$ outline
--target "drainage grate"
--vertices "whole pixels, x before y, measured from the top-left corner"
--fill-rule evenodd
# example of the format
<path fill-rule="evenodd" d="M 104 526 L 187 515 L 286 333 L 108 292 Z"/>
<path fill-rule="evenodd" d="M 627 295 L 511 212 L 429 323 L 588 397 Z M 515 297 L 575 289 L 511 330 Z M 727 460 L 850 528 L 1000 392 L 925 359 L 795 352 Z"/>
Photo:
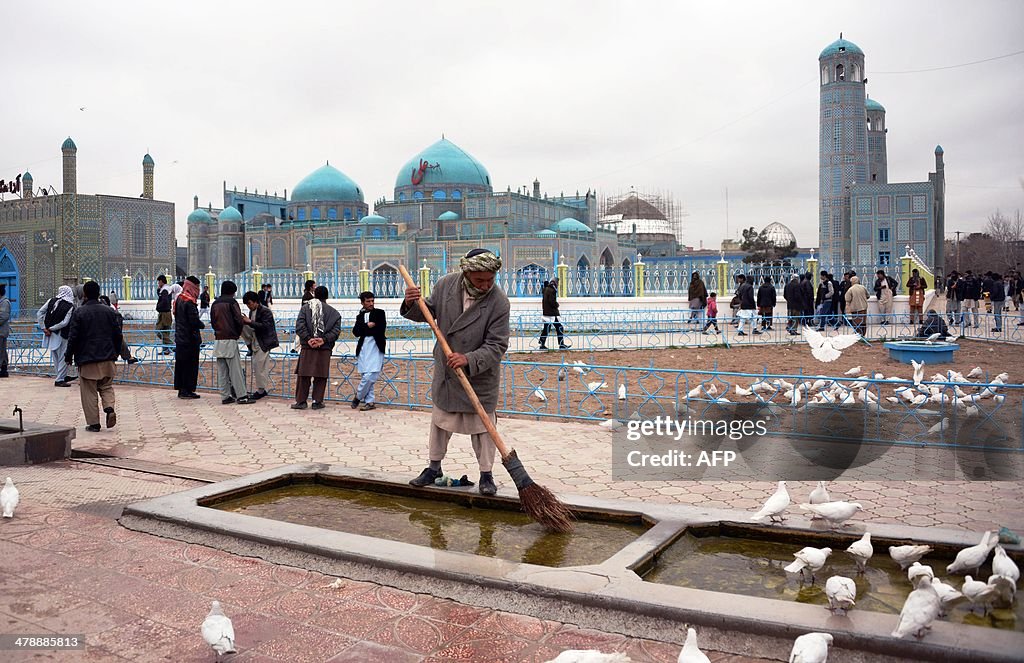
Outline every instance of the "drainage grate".
<path fill-rule="evenodd" d="M 83 450 L 72 450 L 71 460 L 84 463 L 176 478 L 180 478 L 208 483 L 214 483 L 234 478 L 236 475 L 196 469 L 135 459 L 124 458 L 101 453 Z"/>

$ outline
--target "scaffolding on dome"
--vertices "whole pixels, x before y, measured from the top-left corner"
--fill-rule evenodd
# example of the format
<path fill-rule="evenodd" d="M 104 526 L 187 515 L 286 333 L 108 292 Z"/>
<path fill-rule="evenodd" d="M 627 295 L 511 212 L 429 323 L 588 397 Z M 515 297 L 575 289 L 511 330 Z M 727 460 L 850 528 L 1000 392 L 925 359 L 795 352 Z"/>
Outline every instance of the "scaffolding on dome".
<path fill-rule="evenodd" d="M 646 219 L 653 215 L 643 213 L 649 206 L 653 206 L 664 218 L 665 223 L 678 242 L 683 243 L 683 219 L 689 215 L 680 203 L 676 202 L 672 193 L 658 189 L 634 189 L 605 196 L 599 196 L 599 204 L 598 225 L 600 229 L 617 230 L 621 224 L 627 224 L 635 218 Z M 629 203 L 635 198 L 635 207 Z"/>

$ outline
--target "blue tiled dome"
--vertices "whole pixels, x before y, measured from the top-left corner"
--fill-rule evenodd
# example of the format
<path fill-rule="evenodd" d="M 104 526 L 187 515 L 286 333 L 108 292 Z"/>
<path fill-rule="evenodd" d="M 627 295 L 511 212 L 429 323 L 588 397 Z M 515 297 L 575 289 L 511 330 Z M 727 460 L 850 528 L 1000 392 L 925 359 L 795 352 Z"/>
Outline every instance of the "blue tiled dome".
<path fill-rule="evenodd" d="M 234 206 L 228 206 L 221 211 L 217 219 L 221 222 L 242 222 L 243 218 L 239 211 Z"/>
<path fill-rule="evenodd" d="M 154 165 L 154 161 L 152 157 L 148 153 L 144 155 L 143 161 L 143 165 Z"/>
<path fill-rule="evenodd" d="M 592 229 L 576 219 L 569 217 L 571 218 L 565 218 L 556 223 L 551 229 L 556 232 L 572 232 L 591 233 Z"/>
<path fill-rule="evenodd" d="M 360 224 L 375 225 L 385 224 L 389 223 L 388 219 L 382 216 L 374 214 L 372 214 L 363 217 L 359 222 Z"/>
<path fill-rule="evenodd" d="M 938 154 L 943 154 L 944 152 L 943 147 L 942 149 L 941 145 L 937 145 L 935 149 L 935 153 Z"/>
<path fill-rule="evenodd" d="M 27 171 L 23 174 L 22 179 L 23 181 L 27 179 L 28 180 L 32 180 L 33 178 L 30 172 Z"/>
<path fill-rule="evenodd" d="M 327 164 L 309 174 L 294 187 L 291 198 L 291 202 L 338 201 L 356 201 L 363 202 L 363 192 L 353 180 L 334 167 Z"/>
<path fill-rule="evenodd" d="M 459 219 L 459 215 L 452 211 L 446 211 L 438 216 L 438 220 L 443 221 L 454 221 Z"/>
<path fill-rule="evenodd" d="M 536 235 L 538 237 L 547 237 L 556 236 L 557 234 L 556 232 L 550 229 L 544 229 L 537 232 Z"/>
<path fill-rule="evenodd" d="M 414 185 L 412 178 L 414 173 L 418 171 L 422 159 L 432 166 L 438 164 L 438 168 L 427 168 L 419 185 L 430 186 L 449 184 L 466 184 L 491 188 L 489 173 L 480 162 L 452 142 L 443 138 L 425 149 L 408 161 L 400 170 L 396 178 L 396 188 Z"/>
<path fill-rule="evenodd" d="M 885 112 L 885 109 L 883 105 L 871 98 L 867 98 L 865 102 L 865 107 L 867 111 L 878 111 Z"/>
<path fill-rule="evenodd" d="M 77 150 L 77 147 L 73 140 L 72 140 L 70 136 L 62 143 L 61 150 Z"/>
<path fill-rule="evenodd" d="M 208 222 L 213 221 L 207 211 L 201 208 L 197 208 L 190 213 L 187 218 L 187 223 L 193 223 Z"/>
<path fill-rule="evenodd" d="M 864 55 L 863 51 L 855 44 L 847 40 L 840 38 L 829 45 L 823 50 L 819 56 L 820 59 L 844 52 L 850 54 Z"/>

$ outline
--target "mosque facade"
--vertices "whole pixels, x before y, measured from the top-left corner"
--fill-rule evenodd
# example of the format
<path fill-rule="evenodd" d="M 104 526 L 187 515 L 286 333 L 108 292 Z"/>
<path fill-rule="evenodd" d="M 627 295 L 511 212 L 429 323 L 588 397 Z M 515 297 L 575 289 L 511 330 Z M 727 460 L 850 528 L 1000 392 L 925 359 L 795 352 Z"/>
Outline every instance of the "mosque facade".
<path fill-rule="evenodd" d="M 819 236 L 822 265 L 894 265 L 908 246 L 938 274 L 944 274 L 945 185 L 943 151 L 940 145 L 934 149 L 935 171 L 928 174 L 927 181 L 896 183 L 888 182 L 886 138 L 886 108 L 866 94 L 867 75 L 864 52 L 855 44 L 840 37 L 819 54 L 820 89 L 819 156 Z"/>
<path fill-rule="evenodd" d="M 224 208 L 200 207 L 196 197 L 188 219 L 189 271 L 202 274 L 212 266 L 218 274 L 238 274 L 258 268 L 271 280 L 274 272 L 318 271 L 355 272 L 364 266 L 374 272 L 396 271 L 399 264 L 424 266 L 447 273 L 470 248 L 485 247 L 502 256 L 506 270 L 551 276 L 560 260 L 575 268 L 630 268 L 638 249 L 636 235 L 626 236 L 599 224 L 596 192 L 556 196 L 542 195 L 539 181 L 534 181 L 532 191 L 495 191 L 489 172 L 478 160 L 445 137 L 412 157 L 399 168 L 391 198 L 383 197 L 373 202 L 372 214 L 364 192 L 356 182 L 329 163 L 316 169 L 283 195 L 224 189 Z"/>
<path fill-rule="evenodd" d="M 87 280 L 116 280 L 128 273 L 137 281 L 153 281 L 161 273 L 173 275 L 175 262 L 174 203 L 154 199 L 154 161 L 148 153 L 142 159 L 142 193 L 138 198 L 104 194 L 82 194 L 77 191 L 77 146 L 69 136 L 61 146 L 63 188 L 59 193 L 51 186 L 37 188 L 30 172 L 21 174 L 19 195 L 6 194 L 0 204 L 0 283 L 5 283 L 15 311 L 23 314 L 52 297 L 60 284 L 79 284 Z"/>

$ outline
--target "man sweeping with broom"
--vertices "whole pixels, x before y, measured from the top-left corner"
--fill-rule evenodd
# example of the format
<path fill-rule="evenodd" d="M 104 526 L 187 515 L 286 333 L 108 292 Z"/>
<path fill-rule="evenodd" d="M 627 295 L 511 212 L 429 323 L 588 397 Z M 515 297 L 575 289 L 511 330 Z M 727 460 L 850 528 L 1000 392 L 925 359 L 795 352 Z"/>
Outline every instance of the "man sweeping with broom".
<path fill-rule="evenodd" d="M 484 249 L 473 249 L 460 260 L 461 272 L 445 275 L 438 280 L 425 302 L 453 352 L 447 359 L 439 341 L 432 350 L 435 362 L 431 391 L 433 407 L 429 440 L 429 466 L 409 483 L 414 486 L 428 486 L 443 474 L 441 464 L 453 433 L 468 434 L 480 468 L 479 491 L 482 495 L 494 495 L 497 490 L 492 473 L 496 452 L 495 443 L 454 371 L 459 368 L 465 372 L 474 391 L 492 423 L 496 420 L 495 413 L 499 395 L 501 361 L 509 346 L 509 325 L 510 303 L 505 293 L 495 283 L 495 277 L 502 264 L 500 257 Z M 416 322 L 427 322 L 417 302 L 421 295 L 419 287 L 409 286 L 405 292 L 405 299 L 400 310 L 402 316 Z"/>

